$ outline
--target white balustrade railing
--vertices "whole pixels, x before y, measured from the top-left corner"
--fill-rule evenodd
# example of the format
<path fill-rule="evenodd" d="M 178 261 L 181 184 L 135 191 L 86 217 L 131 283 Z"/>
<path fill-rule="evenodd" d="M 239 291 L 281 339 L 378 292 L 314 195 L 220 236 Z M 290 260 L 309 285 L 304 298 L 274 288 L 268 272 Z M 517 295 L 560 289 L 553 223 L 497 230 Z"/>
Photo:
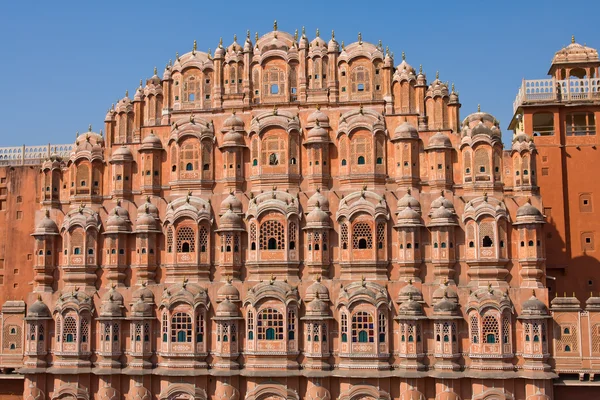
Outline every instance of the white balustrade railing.
<path fill-rule="evenodd" d="M 56 145 L 48 144 L 49 145 L 34 146 L 0 147 L 0 165 L 39 165 L 46 159 L 52 156 L 58 156 L 63 159 L 67 159 L 72 151 L 74 146 L 73 144 L 60 144 Z"/>
<path fill-rule="evenodd" d="M 513 104 L 513 112 L 516 112 L 519 106 L 525 103 L 548 102 L 566 102 L 588 100 L 600 100 L 600 78 L 582 79 L 575 79 L 557 80 L 553 78 L 549 79 L 529 80 L 524 79 Z"/>

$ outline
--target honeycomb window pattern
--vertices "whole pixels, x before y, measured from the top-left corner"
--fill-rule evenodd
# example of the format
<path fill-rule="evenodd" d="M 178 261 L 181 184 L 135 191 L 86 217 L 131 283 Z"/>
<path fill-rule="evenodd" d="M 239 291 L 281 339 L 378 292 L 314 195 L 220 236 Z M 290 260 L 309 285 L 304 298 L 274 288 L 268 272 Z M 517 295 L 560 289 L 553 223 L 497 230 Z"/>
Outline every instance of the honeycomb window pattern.
<path fill-rule="evenodd" d="M 283 224 L 277 221 L 273 220 L 268 220 L 261 224 L 260 229 L 260 250 L 281 250 L 285 249 L 285 232 Z"/>
<path fill-rule="evenodd" d="M 488 315 L 484 317 L 482 324 L 482 329 L 483 343 L 491 344 L 498 343 L 499 329 L 498 319 L 494 316 Z"/>
<path fill-rule="evenodd" d="M 472 315 L 470 319 L 471 340 L 472 343 L 478 343 L 479 329 L 479 320 L 477 316 L 476 315 Z"/>
<path fill-rule="evenodd" d="M 185 226 L 178 229 L 177 234 L 177 252 L 180 253 L 195 252 L 195 233 L 192 227 Z"/>
<path fill-rule="evenodd" d="M 199 233 L 199 239 L 200 251 L 203 253 L 207 251 L 208 245 L 208 232 L 206 228 L 207 227 L 202 226 Z"/>
<path fill-rule="evenodd" d="M 359 222 L 353 225 L 353 249 L 372 249 L 372 234 L 371 227 L 368 223 L 364 222 Z"/>
<path fill-rule="evenodd" d="M 77 342 L 77 326 L 75 318 L 72 316 L 68 316 L 64 319 L 63 338 L 63 342 Z"/>

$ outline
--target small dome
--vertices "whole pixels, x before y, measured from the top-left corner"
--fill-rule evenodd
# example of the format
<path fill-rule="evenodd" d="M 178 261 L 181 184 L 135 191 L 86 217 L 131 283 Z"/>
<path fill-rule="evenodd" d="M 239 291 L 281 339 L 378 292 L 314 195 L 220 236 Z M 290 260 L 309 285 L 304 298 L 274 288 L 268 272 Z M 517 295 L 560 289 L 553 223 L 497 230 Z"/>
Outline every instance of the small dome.
<path fill-rule="evenodd" d="M 326 129 L 319 125 L 316 125 L 316 126 L 309 130 L 307 137 L 309 140 L 312 139 L 319 139 L 324 140 L 328 139 L 328 133 Z"/>
<path fill-rule="evenodd" d="M 443 191 L 440 196 L 431 203 L 431 209 L 435 209 L 443 206 L 444 207 L 448 209 L 454 209 L 454 207 L 451 201 L 445 197 Z"/>
<path fill-rule="evenodd" d="M 547 309 L 546 305 L 536 297 L 533 295 L 527 300 L 523 302 L 522 307 L 524 313 L 526 310 L 532 312 L 541 312 L 546 313 Z"/>
<path fill-rule="evenodd" d="M 408 226 L 421 225 L 421 217 L 419 213 L 414 210 L 409 206 L 398 213 L 398 221 L 397 226 Z"/>
<path fill-rule="evenodd" d="M 107 218 L 106 227 L 106 232 L 120 232 L 129 231 L 129 226 L 126 220 L 115 213 L 114 213 Z"/>
<path fill-rule="evenodd" d="M 586 310 L 596 310 L 600 309 L 600 297 L 589 297 L 587 301 L 586 302 Z"/>
<path fill-rule="evenodd" d="M 113 209 L 111 213 L 111 214 L 116 215 L 128 221 L 129 219 L 129 214 L 127 210 L 121 206 L 121 204 L 120 200 L 117 200 L 117 205 Z"/>
<path fill-rule="evenodd" d="M 159 230 L 158 224 L 154 216 L 148 212 L 143 212 L 138 215 L 136 222 L 136 231 L 152 231 Z"/>
<path fill-rule="evenodd" d="M 449 137 L 441 132 L 438 132 L 432 136 L 429 140 L 428 144 L 428 148 L 432 149 L 437 148 L 452 148 L 452 143 Z"/>
<path fill-rule="evenodd" d="M 329 306 L 323 301 L 318 298 L 315 297 L 313 300 L 308 303 L 306 307 L 308 316 L 309 315 L 313 315 L 311 316 L 320 315 L 324 315 L 328 314 L 329 310 Z"/>
<path fill-rule="evenodd" d="M 411 387 L 411 388 L 402 393 L 400 400 L 424 400 L 426 399 L 424 395 L 416 389 Z"/>
<path fill-rule="evenodd" d="M 27 318 L 51 318 L 51 313 L 49 309 L 45 303 L 39 297 L 28 309 Z"/>
<path fill-rule="evenodd" d="M 236 131 L 232 130 L 229 131 L 223 135 L 222 147 L 244 147 L 245 145 L 244 136 L 240 133 Z"/>
<path fill-rule="evenodd" d="M 142 298 L 138 298 L 133 304 L 131 310 L 132 316 L 138 316 L 136 317 L 145 316 L 152 316 L 152 304 L 145 302 Z"/>
<path fill-rule="evenodd" d="M 524 217 L 528 216 L 537 217 L 543 217 L 542 213 L 535 207 L 531 204 L 529 200 L 526 203 L 517 209 L 517 217 Z"/>
<path fill-rule="evenodd" d="M 433 307 L 434 313 L 454 313 L 458 308 L 458 304 L 447 297 L 446 292 L 444 295 L 440 300 L 435 303 Z"/>
<path fill-rule="evenodd" d="M 411 195 L 410 190 L 407 190 L 406 194 L 401 198 L 399 199 L 397 203 L 397 207 L 398 211 L 399 211 L 403 210 L 408 207 L 413 208 L 411 209 L 420 211 L 421 207 L 421 206 L 418 200 Z"/>
<path fill-rule="evenodd" d="M 313 209 L 313 210 L 309 212 L 306 218 L 307 223 L 306 228 L 329 228 L 329 216 L 326 212 L 322 211 L 318 202 Z"/>
<path fill-rule="evenodd" d="M 308 209 L 312 209 L 312 208 L 316 207 L 317 203 L 318 203 L 321 209 L 325 211 L 329 211 L 329 203 L 328 198 L 324 195 L 320 189 L 317 189 L 317 190 L 309 199 L 307 203 Z"/>
<path fill-rule="evenodd" d="M 243 120 L 239 117 L 234 112 L 224 121 L 222 130 L 226 130 L 228 131 L 232 130 L 237 131 L 243 131 L 244 129 L 244 124 Z"/>
<path fill-rule="evenodd" d="M 225 49 L 220 42 L 215 51 L 214 56 L 215 59 L 223 58 L 225 54 Z"/>
<path fill-rule="evenodd" d="M 50 217 L 49 211 L 46 211 L 45 217 L 44 217 L 36 227 L 35 232 L 35 234 L 58 234 L 58 228 L 56 224 Z"/>
<path fill-rule="evenodd" d="M 400 315 L 422 315 L 423 313 L 423 308 L 421 304 L 411 298 L 409 298 L 409 299 L 400 304 L 399 311 Z"/>
<path fill-rule="evenodd" d="M 312 385 L 307 391 L 306 396 L 307 400 L 331 400 L 331 396 L 329 391 L 327 389 L 320 385 Z"/>
<path fill-rule="evenodd" d="M 220 287 L 217 293 L 218 298 L 224 300 L 224 299 L 235 300 L 233 301 L 239 300 L 240 296 L 238 289 L 234 286 L 232 285 L 230 281 L 229 280 L 226 284 Z"/>
<path fill-rule="evenodd" d="M 417 287 L 412 284 L 412 281 L 408 281 L 410 282 L 399 291 L 398 298 L 398 302 L 403 303 L 409 299 L 413 299 L 417 301 L 423 301 L 423 296 L 421 292 Z"/>
<path fill-rule="evenodd" d="M 239 315 L 239 311 L 237 306 L 232 302 L 228 299 L 226 299 L 218 304 L 216 311 L 216 315 L 220 317 L 238 317 Z"/>
<path fill-rule="evenodd" d="M 159 137 L 152 132 L 154 131 L 151 131 L 142 141 L 141 150 L 146 150 L 163 149 L 162 143 Z"/>
<path fill-rule="evenodd" d="M 103 296 L 102 303 L 100 312 L 100 316 L 111 317 L 121 317 L 124 309 L 123 302 L 123 296 L 113 288 L 112 288 Z"/>
<path fill-rule="evenodd" d="M 319 106 L 315 111 L 308 116 L 307 121 L 307 125 L 312 126 L 318 124 L 321 126 L 325 126 L 325 127 L 329 126 L 329 118 L 325 113 L 320 110 Z"/>
<path fill-rule="evenodd" d="M 394 134 L 394 139 L 418 139 L 419 137 L 418 130 L 411 124 L 407 120 L 401 124 L 395 129 Z"/>
<path fill-rule="evenodd" d="M 432 220 L 433 219 L 440 219 L 445 218 L 443 219 L 453 218 L 454 214 L 452 211 L 442 206 L 434 211 L 431 215 Z"/>
<path fill-rule="evenodd" d="M 241 213 L 243 208 L 242 203 L 233 193 L 230 193 L 221 203 L 220 209 L 223 211 L 231 209 L 232 211 L 237 213 Z"/>
<path fill-rule="evenodd" d="M 572 37 L 571 43 L 567 46 L 558 51 L 554 56 L 552 60 L 552 64 L 558 64 L 582 62 L 586 62 L 586 63 L 599 61 L 598 51 L 596 49 L 583 45 L 576 43 L 574 37 Z"/>
<path fill-rule="evenodd" d="M 123 145 L 123 146 L 118 147 L 117 150 L 112 153 L 111 161 L 117 161 L 128 162 L 133 161 L 133 156 L 131 152 L 128 147 Z"/>
<path fill-rule="evenodd" d="M 239 391 L 233 386 L 228 383 L 221 383 L 217 388 L 215 392 L 215 396 L 216 400 L 239 400 Z"/>
<path fill-rule="evenodd" d="M 133 400 L 151 400 L 152 396 L 149 390 L 139 383 L 136 383 L 134 387 L 130 390 L 130 398 Z"/>
<path fill-rule="evenodd" d="M 219 230 L 223 231 L 226 230 L 243 230 L 243 221 L 239 214 L 235 213 L 230 209 L 223 214 L 220 218 Z"/>
<path fill-rule="evenodd" d="M 143 213 L 148 213 L 157 218 L 159 214 L 159 212 L 158 207 L 153 204 L 150 200 L 150 196 L 146 196 L 146 202 L 140 205 L 137 210 L 138 215 L 142 214 Z"/>
<path fill-rule="evenodd" d="M 308 301 L 314 298 L 325 299 L 329 299 L 329 291 L 326 286 L 321 283 L 319 278 L 318 280 L 314 282 L 307 288 L 305 297 Z"/>
<path fill-rule="evenodd" d="M 328 43 L 328 52 L 339 52 L 339 45 L 337 41 L 332 37 Z"/>

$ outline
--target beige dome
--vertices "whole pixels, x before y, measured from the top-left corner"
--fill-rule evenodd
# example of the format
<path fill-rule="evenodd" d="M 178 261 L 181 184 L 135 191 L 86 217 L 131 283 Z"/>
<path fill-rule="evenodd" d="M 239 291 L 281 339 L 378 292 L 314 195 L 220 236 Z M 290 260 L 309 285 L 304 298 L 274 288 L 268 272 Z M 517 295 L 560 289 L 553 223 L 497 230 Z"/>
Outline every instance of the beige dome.
<path fill-rule="evenodd" d="M 131 152 L 128 147 L 123 145 L 123 146 L 118 147 L 112 154 L 111 161 L 114 162 L 118 161 L 121 162 L 129 162 L 133 161 L 133 156 Z"/>
<path fill-rule="evenodd" d="M 160 138 L 151 131 L 142 141 L 141 150 L 159 150 L 163 149 L 163 146 L 161 141 Z"/>
<path fill-rule="evenodd" d="M 309 199 L 307 203 L 308 209 L 312 209 L 312 208 L 316 207 L 317 203 L 318 203 L 321 209 L 325 211 L 329 211 L 329 203 L 328 198 L 324 195 L 320 189 L 317 189 L 317 190 Z"/>
<path fill-rule="evenodd" d="M 419 139 L 418 130 L 414 126 L 407 121 L 401 124 L 395 129 L 394 134 L 394 139 Z"/>
<path fill-rule="evenodd" d="M 452 143 L 449 137 L 441 132 L 438 132 L 435 134 L 429 139 L 428 146 L 429 149 L 444 148 L 452 148 Z"/>
<path fill-rule="evenodd" d="M 598 62 L 599 60 L 598 51 L 595 49 L 575 42 L 575 38 L 572 37 L 571 43 L 567 46 L 556 52 L 552 60 L 552 64 L 576 63 L 579 62 Z"/>

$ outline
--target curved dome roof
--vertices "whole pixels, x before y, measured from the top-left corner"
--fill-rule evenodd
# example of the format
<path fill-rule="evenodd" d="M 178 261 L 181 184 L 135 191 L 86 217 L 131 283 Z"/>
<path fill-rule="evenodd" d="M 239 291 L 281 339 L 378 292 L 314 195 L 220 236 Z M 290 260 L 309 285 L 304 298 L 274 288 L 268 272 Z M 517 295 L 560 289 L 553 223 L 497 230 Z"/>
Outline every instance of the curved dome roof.
<path fill-rule="evenodd" d="M 42 235 L 46 234 L 47 235 L 51 235 L 58 234 L 58 227 L 56 223 L 50 218 L 49 210 L 46 210 L 44 218 L 42 219 L 36 227 L 34 234 Z"/>
<path fill-rule="evenodd" d="M 307 223 L 306 228 L 329 228 L 329 215 L 325 211 L 321 210 L 319 202 L 315 206 L 308 214 L 306 218 Z"/>
<path fill-rule="evenodd" d="M 394 139 L 419 139 L 418 129 L 406 120 L 405 122 L 401 124 L 395 129 L 394 134 Z"/>
<path fill-rule="evenodd" d="M 321 283 L 319 278 L 318 280 L 314 282 L 307 288 L 305 297 L 309 300 L 313 298 L 329 299 L 329 291 L 326 286 Z"/>
<path fill-rule="evenodd" d="M 158 150 L 163 149 L 163 146 L 161 141 L 160 138 L 152 131 L 142 140 L 142 144 L 140 148 L 142 150 Z"/>
<path fill-rule="evenodd" d="M 47 305 L 39 297 L 28 309 L 27 314 L 27 318 L 51 318 L 51 313 Z"/>
<path fill-rule="evenodd" d="M 569 45 L 556 52 L 552 60 L 552 64 L 576 63 L 579 62 L 599 62 L 598 50 L 575 42 L 575 38 L 573 36 Z"/>
<path fill-rule="evenodd" d="M 221 203 L 220 208 L 223 211 L 231 209 L 232 211 L 240 213 L 244 210 L 241 209 L 243 208 L 242 203 L 233 193 L 234 192 L 230 192 L 230 194 L 226 197 L 225 197 Z"/>
<path fill-rule="evenodd" d="M 320 107 L 316 107 L 318 108 L 312 113 L 308 116 L 307 120 L 307 124 L 312 126 L 313 125 L 318 123 L 319 125 L 324 126 L 329 126 L 329 118 L 325 113 L 320 110 Z"/>
<path fill-rule="evenodd" d="M 399 199 L 397 203 L 397 207 L 398 211 L 400 211 L 408 207 L 412 208 L 414 210 L 419 210 L 420 212 L 421 206 L 421 205 L 419 201 L 411 195 L 411 192 L 409 188 L 405 194 L 404 196 Z"/>
<path fill-rule="evenodd" d="M 240 130 L 243 131 L 244 129 L 244 124 L 243 120 L 239 117 L 237 116 L 235 112 L 233 112 L 230 116 L 226 118 L 223 124 L 223 130 L 232 130 L 236 131 Z"/>
<path fill-rule="evenodd" d="M 127 146 L 124 145 L 119 147 L 113 152 L 111 157 L 111 161 L 119 161 L 128 162 L 133 161 L 133 156 L 130 150 Z"/>
<path fill-rule="evenodd" d="M 322 193 L 321 189 L 317 189 L 315 193 L 310 197 L 307 203 L 308 210 L 309 209 L 315 208 L 318 203 L 322 210 L 329 211 L 329 202 L 327 196 L 326 196 Z"/>
<path fill-rule="evenodd" d="M 439 148 L 452 148 L 452 143 L 449 137 L 441 132 L 438 132 L 432 136 L 431 137 L 428 142 L 428 148 L 432 149 Z"/>
<path fill-rule="evenodd" d="M 231 284 L 231 281 L 227 281 L 226 285 L 221 286 L 217 292 L 217 295 L 219 299 L 239 300 L 240 296 L 239 292 L 237 288 Z"/>

